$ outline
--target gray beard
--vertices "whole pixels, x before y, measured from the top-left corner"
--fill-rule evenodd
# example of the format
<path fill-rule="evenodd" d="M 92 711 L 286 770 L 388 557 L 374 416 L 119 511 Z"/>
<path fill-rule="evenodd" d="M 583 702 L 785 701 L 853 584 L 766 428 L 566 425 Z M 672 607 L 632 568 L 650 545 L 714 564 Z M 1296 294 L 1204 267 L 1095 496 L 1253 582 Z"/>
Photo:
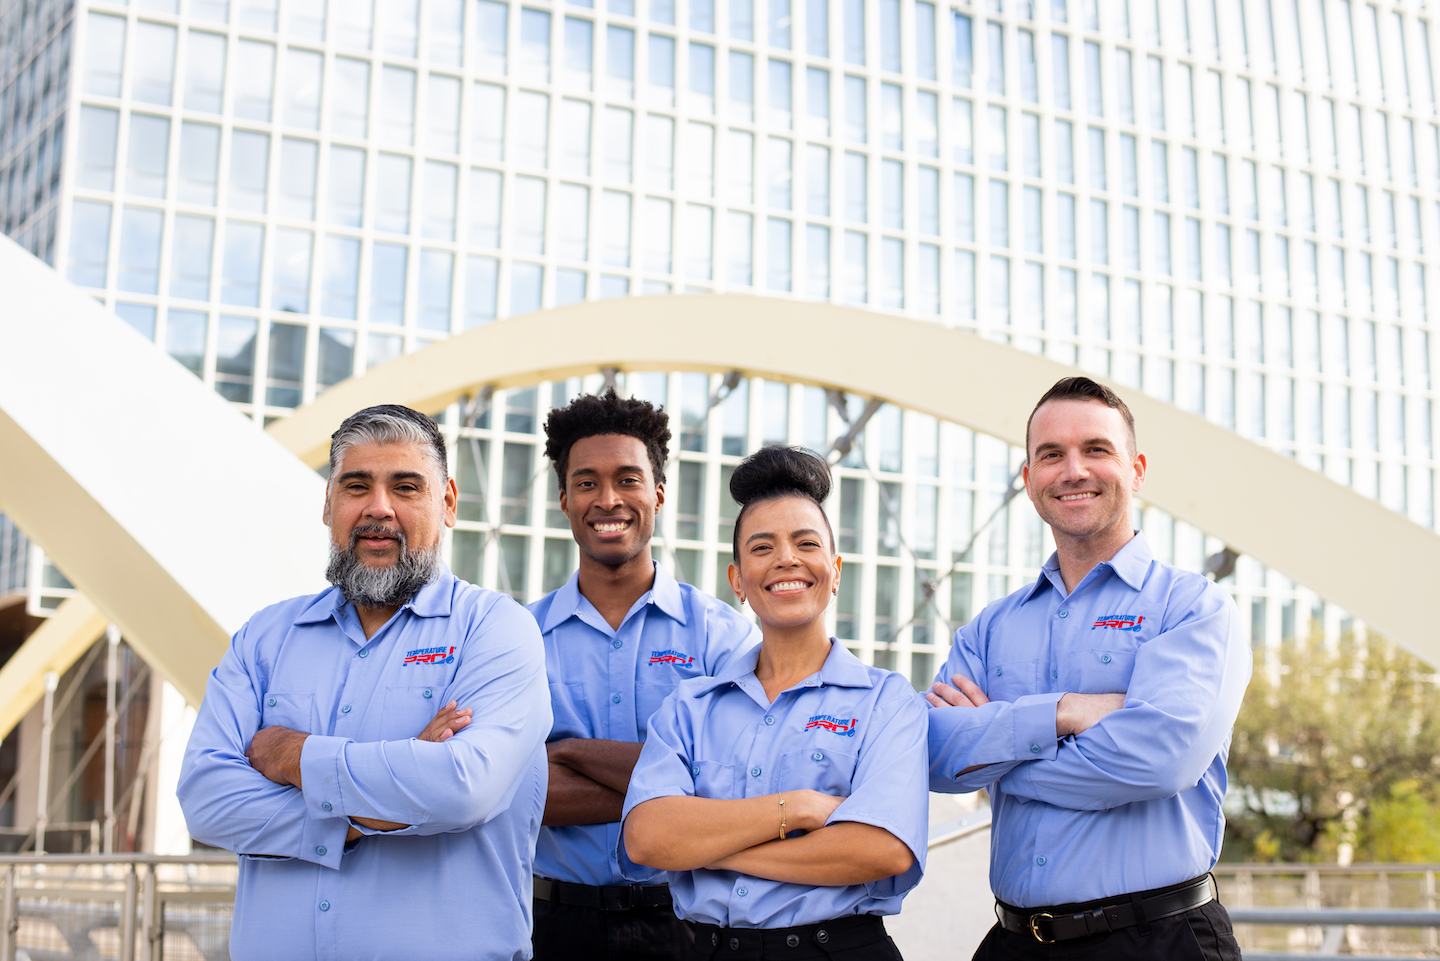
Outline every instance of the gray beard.
<path fill-rule="evenodd" d="M 407 602 L 438 575 L 439 567 L 439 544 L 427 549 L 408 550 L 403 532 L 384 529 L 360 527 L 352 532 L 348 548 L 340 548 L 331 541 L 329 562 L 326 573 L 327 581 L 340 589 L 345 599 L 358 607 L 382 609 L 399 607 Z M 397 536 L 399 540 L 400 556 L 394 564 L 386 567 L 371 567 L 360 560 L 355 546 L 360 536 L 381 531 Z"/>

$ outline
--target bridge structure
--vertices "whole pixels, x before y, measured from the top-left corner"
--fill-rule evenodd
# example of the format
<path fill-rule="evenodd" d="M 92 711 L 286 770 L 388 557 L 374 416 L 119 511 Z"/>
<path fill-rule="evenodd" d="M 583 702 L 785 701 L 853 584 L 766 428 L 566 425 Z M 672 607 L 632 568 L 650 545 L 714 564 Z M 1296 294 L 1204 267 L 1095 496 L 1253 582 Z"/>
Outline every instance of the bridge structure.
<path fill-rule="evenodd" d="M 0 238 L 0 345 L 0 508 L 49 554 L 78 590 L 0 671 L 0 737 L 4 737 L 46 691 L 46 678 L 62 673 L 111 625 L 193 707 L 203 696 L 206 676 L 249 613 L 275 600 L 321 587 L 327 544 L 320 513 L 329 435 L 347 414 L 373 403 L 398 403 L 431 413 L 484 393 L 586 374 L 644 371 L 724 372 L 807 384 L 923 412 L 1020 446 L 1035 397 L 1075 368 L 935 323 L 824 303 L 729 294 L 664 296 L 593 301 L 505 320 L 450 338 L 340 384 L 264 431 L 88 296 L 7 239 Z M 1135 413 L 1150 466 L 1143 499 L 1308 587 L 1431 664 L 1440 664 L 1440 641 L 1428 600 L 1431 575 L 1440 568 L 1440 535 L 1269 449 L 1140 391 L 1111 383 Z"/>

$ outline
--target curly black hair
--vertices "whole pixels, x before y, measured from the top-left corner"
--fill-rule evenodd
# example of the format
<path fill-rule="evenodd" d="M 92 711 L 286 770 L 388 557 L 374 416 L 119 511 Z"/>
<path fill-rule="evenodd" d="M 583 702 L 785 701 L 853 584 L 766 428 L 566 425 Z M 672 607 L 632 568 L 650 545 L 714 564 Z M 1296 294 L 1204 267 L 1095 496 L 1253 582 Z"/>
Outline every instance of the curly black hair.
<path fill-rule="evenodd" d="M 664 467 L 671 433 L 667 414 L 647 401 L 633 398 L 622 398 L 611 388 L 598 395 L 582 395 L 563 408 L 552 409 L 543 425 L 547 437 L 545 453 L 553 464 L 561 493 L 565 490 L 569 453 L 575 442 L 589 437 L 608 434 L 634 437 L 645 445 L 657 485 L 665 483 Z"/>
<path fill-rule="evenodd" d="M 806 448 L 771 445 L 762 448 L 749 456 L 736 467 L 729 483 L 730 494 L 740 508 L 734 523 L 732 551 L 737 558 L 742 518 L 751 505 L 786 496 L 800 496 L 813 501 L 821 510 L 829 533 L 832 553 L 835 549 L 835 537 L 822 505 L 832 489 L 832 474 L 826 461 Z"/>

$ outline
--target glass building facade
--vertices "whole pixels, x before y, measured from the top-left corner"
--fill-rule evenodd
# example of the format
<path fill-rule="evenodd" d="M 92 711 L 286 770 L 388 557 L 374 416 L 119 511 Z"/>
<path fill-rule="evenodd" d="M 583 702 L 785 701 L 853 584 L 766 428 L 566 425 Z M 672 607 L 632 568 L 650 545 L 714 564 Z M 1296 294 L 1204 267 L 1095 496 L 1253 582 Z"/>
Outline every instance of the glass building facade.
<path fill-rule="evenodd" d="M 610 0 L 564 3 L 484 0 L 0 0 L 0 222 L 7 233 L 85 288 L 261 425 L 379 363 L 497 319 L 592 298 L 739 291 L 858 305 L 959 327 L 1139 388 L 1287 455 L 1432 529 L 1436 525 L 1435 346 L 1428 300 L 1440 261 L 1440 124 L 1435 95 L 1435 3 L 1344 0 Z M 927 680 L 954 626 L 1036 574 L 1050 537 L 1025 501 L 1006 505 L 1022 452 L 954 425 L 882 405 L 840 463 L 832 513 L 848 572 L 833 611 L 836 633 L 871 660 Z M 729 471 L 745 452 L 772 440 L 826 449 L 862 414 L 863 401 L 787 384 L 680 372 L 621 377 L 620 388 L 667 405 L 676 429 L 658 556 L 682 578 L 728 597 Z M 600 378 L 501 393 L 443 413 L 463 498 L 450 561 L 461 575 L 533 600 L 568 576 L 575 558 L 542 453 L 544 413 Z M 1228 577 L 1256 641 L 1345 627 L 1346 614 L 1244 557 Z M 1197 569 L 1224 545 L 1150 508 L 1137 517 L 1162 558 Z"/>

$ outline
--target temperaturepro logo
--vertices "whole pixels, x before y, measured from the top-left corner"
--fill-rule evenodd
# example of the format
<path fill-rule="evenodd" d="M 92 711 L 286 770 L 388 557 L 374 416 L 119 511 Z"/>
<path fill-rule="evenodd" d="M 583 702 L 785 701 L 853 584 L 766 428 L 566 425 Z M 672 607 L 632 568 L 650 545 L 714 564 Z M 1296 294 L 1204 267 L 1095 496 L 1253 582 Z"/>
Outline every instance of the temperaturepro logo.
<path fill-rule="evenodd" d="M 402 666 L 425 664 L 448 664 L 454 661 L 454 646 L 419 649 L 406 653 Z"/>
<path fill-rule="evenodd" d="M 661 651 L 652 651 L 648 661 L 648 665 L 667 664 L 675 664 L 688 666 L 693 663 L 694 658 L 673 650 L 665 650 Z"/>
<path fill-rule="evenodd" d="M 1139 632 L 1144 619 L 1143 615 L 1139 616 L 1130 614 L 1113 614 L 1100 617 L 1093 623 L 1092 630 L 1104 628 L 1135 632 Z"/>
<path fill-rule="evenodd" d="M 822 729 L 847 737 L 854 737 L 856 730 L 857 718 L 841 718 L 828 715 L 817 715 L 811 717 L 805 725 L 805 730 Z"/>

